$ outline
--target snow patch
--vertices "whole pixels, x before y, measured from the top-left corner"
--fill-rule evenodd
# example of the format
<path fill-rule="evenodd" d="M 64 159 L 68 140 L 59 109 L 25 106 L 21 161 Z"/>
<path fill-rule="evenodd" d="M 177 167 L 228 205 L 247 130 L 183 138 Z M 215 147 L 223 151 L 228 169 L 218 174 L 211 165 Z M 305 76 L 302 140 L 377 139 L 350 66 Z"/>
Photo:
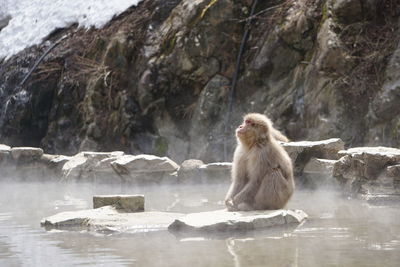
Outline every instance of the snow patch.
<path fill-rule="evenodd" d="M 46 36 L 56 29 L 68 27 L 75 23 L 79 23 L 79 27 L 83 27 L 87 29 L 91 27 L 100 28 L 102 27 L 115 16 L 120 14 L 130 7 L 135 6 L 143 0 L 88 0 L 82 1 L 60 0 L 0 0 L 0 20 L 11 15 L 11 19 L 6 27 L 0 31 L 0 58 L 8 58 L 24 49 L 33 45 L 40 44 Z"/>

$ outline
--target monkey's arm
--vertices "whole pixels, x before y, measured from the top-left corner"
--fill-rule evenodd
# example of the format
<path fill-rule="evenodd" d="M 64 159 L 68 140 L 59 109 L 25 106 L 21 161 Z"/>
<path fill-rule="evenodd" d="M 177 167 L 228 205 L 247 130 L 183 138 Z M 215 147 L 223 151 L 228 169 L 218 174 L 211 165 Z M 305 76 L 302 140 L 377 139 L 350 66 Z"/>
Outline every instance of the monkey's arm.
<path fill-rule="evenodd" d="M 242 189 L 245 185 L 247 179 L 246 176 L 246 162 L 245 162 L 243 153 L 240 147 L 239 147 L 235 150 L 232 168 L 232 182 L 225 198 L 225 204 L 228 205 L 233 205 L 232 200 L 235 195 L 242 190 Z"/>
<path fill-rule="evenodd" d="M 239 193 L 234 196 L 233 201 L 234 205 L 237 205 L 244 202 L 251 200 L 251 199 L 256 193 L 259 186 L 259 179 L 250 179 L 248 182 Z"/>

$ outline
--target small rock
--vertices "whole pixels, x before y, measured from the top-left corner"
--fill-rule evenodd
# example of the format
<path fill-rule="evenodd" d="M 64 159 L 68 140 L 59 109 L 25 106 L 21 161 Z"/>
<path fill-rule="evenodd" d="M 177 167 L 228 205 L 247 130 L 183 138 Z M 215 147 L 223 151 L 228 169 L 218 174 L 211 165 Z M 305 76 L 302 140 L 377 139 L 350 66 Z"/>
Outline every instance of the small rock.
<path fill-rule="evenodd" d="M 93 208 L 96 209 L 104 206 L 108 206 L 110 205 L 114 206 L 117 210 L 127 212 L 133 212 L 144 211 L 144 196 L 142 195 L 96 195 L 98 196 L 93 196 Z"/>
<path fill-rule="evenodd" d="M 12 158 L 15 160 L 22 160 L 31 161 L 35 160 L 40 159 L 44 152 L 43 151 L 41 148 L 27 147 L 12 147 L 10 153 L 11 151 Z"/>
<path fill-rule="evenodd" d="M 285 225 L 292 224 L 299 224 L 307 218 L 307 216 L 302 210 L 284 210 L 262 211 L 238 212 L 229 212 L 225 210 L 216 210 L 218 211 L 205 212 L 189 214 L 181 218 L 174 221 L 168 228 L 171 231 L 219 232 L 234 231 L 241 231 L 257 229 L 261 229 Z"/>
<path fill-rule="evenodd" d="M 4 161 L 9 159 L 10 155 L 11 147 L 1 144 L 0 145 L 0 163 Z"/>

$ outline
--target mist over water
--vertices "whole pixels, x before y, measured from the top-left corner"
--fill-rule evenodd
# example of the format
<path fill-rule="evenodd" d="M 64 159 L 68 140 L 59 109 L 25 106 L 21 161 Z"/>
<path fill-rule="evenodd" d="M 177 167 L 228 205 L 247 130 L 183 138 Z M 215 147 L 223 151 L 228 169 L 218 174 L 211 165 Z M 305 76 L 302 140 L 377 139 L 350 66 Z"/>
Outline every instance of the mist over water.
<path fill-rule="evenodd" d="M 87 265 L 122 266 L 331 266 L 396 266 L 400 260 L 400 207 L 373 207 L 361 201 L 344 199 L 340 194 L 332 189 L 323 189 L 315 191 L 297 190 L 287 208 L 304 210 L 310 217 L 307 221 L 295 229 L 289 228 L 224 235 L 213 235 L 190 237 L 175 236 L 167 231 L 130 234 L 108 234 L 83 231 L 48 231 L 40 227 L 40 219 L 60 212 L 92 208 L 92 196 L 96 194 L 145 194 L 145 210 L 171 211 L 187 213 L 220 209 L 224 208 L 222 201 L 229 184 L 154 186 L 143 187 L 120 185 L 98 185 L 79 183 L 51 183 L 11 182 L 0 182 L 0 266 L 58 266 Z"/>

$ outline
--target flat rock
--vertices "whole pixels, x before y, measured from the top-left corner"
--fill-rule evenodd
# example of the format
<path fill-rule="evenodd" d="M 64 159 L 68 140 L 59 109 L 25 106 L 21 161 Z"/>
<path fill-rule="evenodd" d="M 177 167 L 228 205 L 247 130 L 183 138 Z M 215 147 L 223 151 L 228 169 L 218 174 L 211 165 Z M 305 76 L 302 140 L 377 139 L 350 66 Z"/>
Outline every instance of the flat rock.
<path fill-rule="evenodd" d="M 95 195 L 97 196 L 93 196 L 93 207 L 94 209 L 102 207 L 111 205 L 115 207 L 117 210 L 125 212 L 135 212 L 144 211 L 144 195 Z"/>
<path fill-rule="evenodd" d="M 325 140 L 317 141 L 302 141 L 296 142 L 280 143 L 285 149 L 294 161 L 300 156 L 304 153 L 310 153 L 314 155 L 311 155 L 318 158 L 333 159 L 338 159 L 338 152 L 344 149 L 344 142 L 339 138 L 334 138 Z M 318 156 L 314 154 L 320 154 Z"/>
<path fill-rule="evenodd" d="M 218 211 L 205 212 L 189 214 L 184 217 L 175 220 L 168 228 L 170 231 L 209 232 L 243 231 L 247 230 L 262 229 L 292 224 L 299 224 L 307 218 L 307 214 L 300 210 L 284 210 L 262 211 L 236 212 L 230 212 L 226 210 L 216 210 Z"/>
<path fill-rule="evenodd" d="M 184 214 L 165 212 L 156 212 L 122 213 L 112 206 L 107 206 L 96 209 L 64 212 L 42 219 L 41 224 L 43 226 L 47 229 L 62 229 L 67 230 L 86 229 L 90 231 L 108 231 L 130 233 L 164 230 L 175 220 L 185 215 Z"/>
<path fill-rule="evenodd" d="M 354 156 L 361 155 L 367 155 L 380 157 L 389 158 L 393 158 L 399 160 L 400 160 L 400 149 L 388 147 L 384 147 L 378 146 L 380 147 L 359 147 L 351 148 L 347 150 L 340 150 L 338 153 L 340 157 L 342 157 L 348 155 Z"/>
<path fill-rule="evenodd" d="M 398 205 L 399 205 L 400 201 L 400 194 L 375 194 L 371 195 L 370 194 L 366 195 L 362 195 L 361 198 L 367 201 L 367 203 L 377 206 Z"/>
<path fill-rule="evenodd" d="M 217 162 L 213 163 L 205 164 L 199 167 L 201 170 L 206 171 L 231 171 L 232 167 L 232 163 L 228 162 Z"/>
<path fill-rule="evenodd" d="M 305 166 L 312 158 L 316 158 L 336 160 L 339 159 L 338 152 L 344 149 L 344 143 L 341 139 L 337 138 L 332 139 L 317 141 L 302 141 L 298 142 L 280 143 L 288 153 L 294 163 L 294 167 L 295 175 L 301 175 Z"/>
<path fill-rule="evenodd" d="M 44 152 L 43 151 L 41 148 L 29 147 L 12 147 L 10 151 L 11 154 L 13 159 L 16 160 L 33 160 L 40 159 Z"/>

